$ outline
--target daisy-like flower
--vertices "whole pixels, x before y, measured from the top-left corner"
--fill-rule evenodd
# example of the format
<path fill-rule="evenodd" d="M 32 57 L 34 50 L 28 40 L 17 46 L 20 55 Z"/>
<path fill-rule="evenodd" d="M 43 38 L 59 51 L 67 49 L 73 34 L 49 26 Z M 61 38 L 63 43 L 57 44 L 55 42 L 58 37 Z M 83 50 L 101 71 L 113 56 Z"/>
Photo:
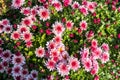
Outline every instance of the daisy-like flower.
<path fill-rule="evenodd" d="M 86 16 L 88 13 L 88 11 L 86 7 L 82 6 L 80 6 L 79 9 L 82 14 Z"/>
<path fill-rule="evenodd" d="M 55 57 L 59 56 L 59 51 L 56 49 L 54 49 L 50 51 L 50 55 L 51 57 Z"/>
<path fill-rule="evenodd" d="M 39 12 L 38 13 L 39 17 L 40 15 L 40 20 L 47 21 L 45 20 L 50 19 L 50 13 L 48 9 L 44 8 L 40 8 Z"/>
<path fill-rule="evenodd" d="M 50 50 L 55 49 L 57 45 L 56 44 L 53 40 L 50 41 L 46 43 L 48 44 L 46 44 L 49 51 Z"/>
<path fill-rule="evenodd" d="M 39 73 L 35 70 L 32 70 L 31 72 L 31 76 L 35 79 L 37 80 L 38 74 Z"/>
<path fill-rule="evenodd" d="M 74 1 L 73 5 L 72 3 L 72 8 L 74 9 L 78 9 L 80 5 L 78 2 Z"/>
<path fill-rule="evenodd" d="M 93 13 L 95 10 L 95 6 L 93 2 L 88 2 L 87 5 L 88 10 Z"/>
<path fill-rule="evenodd" d="M 4 27 L 0 22 L 0 32 L 1 34 L 4 30 Z"/>
<path fill-rule="evenodd" d="M 21 33 L 25 32 L 29 32 L 29 27 L 27 27 L 24 25 L 19 25 L 17 30 Z"/>
<path fill-rule="evenodd" d="M 19 32 L 18 31 L 14 31 L 13 33 L 12 31 L 11 38 L 14 40 L 19 40 L 21 36 Z"/>
<path fill-rule="evenodd" d="M 98 44 L 97 40 L 93 39 L 91 42 L 91 47 L 96 48 L 97 48 Z"/>
<path fill-rule="evenodd" d="M 56 65 L 55 61 L 49 59 L 46 63 L 46 67 L 51 71 L 53 71 L 55 68 L 55 63 Z"/>
<path fill-rule="evenodd" d="M 37 57 L 42 57 L 40 58 L 44 57 L 45 53 L 44 47 L 43 49 L 41 46 L 38 48 L 37 47 L 35 53 Z"/>
<path fill-rule="evenodd" d="M 108 44 L 104 43 L 103 42 L 102 47 L 104 51 L 109 51 L 109 47 Z"/>
<path fill-rule="evenodd" d="M 101 59 L 102 63 L 107 63 L 105 62 L 109 61 L 109 53 L 107 52 L 103 52 L 101 56 Z"/>
<path fill-rule="evenodd" d="M 10 50 L 5 50 L 4 52 L 3 50 L 2 59 L 4 60 L 8 60 L 9 61 L 11 57 L 11 55 L 12 55 Z"/>
<path fill-rule="evenodd" d="M 96 60 L 93 60 L 93 67 L 90 72 L 92 75 L 95 75 L 98 71 L 99 68 L 98 63 Z"/>
<path fill-rule="evenodd" d="M 61 36 L 55 36 L 53 39 L 55 42 L 56 43 L 58 44 L 61 43 L 62 39 Z"/>
<path fill-rule="evenodd" d="M 34 16 L 38 15 L 37 14 L 37 10 L 34 6 L 31 10 L 31 14 Z"/>
<path fill-rule="evenodd" d="M 4 60 L 1 62 L 1 63 L 5 70 L 8 66 L 9 66 L 9 65 L 8 61 Z"/>
<path fill-rule="evenodd" d="M 57 11 L 62 11 L 63 7 L 62 9 L 62 5 L 60 1 L 56 0 L 55 0 L 53 1 L 52 2 L 53 7 L 54 6 Z"/>
<path fill-rule="evenodd" d="M 24 42 L 30 41 L 32 38 L 32 34 L 29 32 L 24 32 L 22 35 L 22 39 L 26 41 Z"/>
<path fill-rule="evenodd" d="M 6 69 L 6 73 L 9 75 L 11 75 L 12 69 L 13 68 L 9 67 Z"/>
<path fill-rule="evenodd" d="M 57 70 L 61 76 L 64 76 L 69 74 L 70 68 L 69 70 L 69 65 L 65 64 L 64 62 L 60 62 L 57 66 Z"/>
<path fill-rule="evenodd" d="M 85 21 L 81 21 L 79 25 L 81 30 L 87 30 L 87 22 Z"/>
<path fill-rule="evenodd" d="M 95 75 L 98 71 L 98 70 L 94 68 L 89 72 L 93 75 Z"/>
<path fill-rule="evenodd" d="M 92 66 L 92 61 L 88 58 L 86 59 L 85 60 L 83 64 L 84 67 L 87 72 L 91 70 Z"/>
<path fill-rule="evenodd" d="M 63 43 L 59 43 L 61 44 L 57 45 L 56 49 L 61 53 L 65 51 L 65 45 Z"/>
<path fill-rule="evenodd" d="M 78 70 L 80 67 L 80 60 L 79 62 L 77 58 L 73 58 L 73 57 L 69 59 L 69 63 L 70 69 L 72 69 L 74 71 Z"/>
<path fill-rule="evenodd" d="M 67 21 L 65 26 L 67 26 L 65 27 L 69 30 L 71 30 L 74 24 L 72 21 Z"/>
<path fill-rule="evenodd" d="M 0 73 L 3 73 L 4 72 L 4 68 L 2 64 L 0 62 Z"/>
<path fill-rule="evenodd" d="M 62 0 L 65 7 L 67 7 L 67 6 L 72 4 L 72 0 Z"/>
<path fill-rule="evenodd" d="M 26 77 L 28 74 L 29 73 L 27 69 L 22 69 L 20 74 L 22 75 L 20 76 Z"/>
<path fill-rule="evenodd" d="M 22 55 L 18 56 L 14 55 L 12 58 L 12 63 L 16 65 L 21 65 L 25 64 L 25 57 Z"/>
<path fill-rule="evenodd" d="M 22 8 L 21 11 L 21 13 L 27 16 L 30 15 L 31 12 L 30 7 L 25 7 L 27 8 Z"/>
<path fill-rule="evenodd" d="M 26 45 L 27 48 L 29 48 L 33 46 L 32 43 L 32 41 L 27 41 L 25 45 Z"/>
<path fill-rule="evenodd" d="M 53 29 L 53 33 L 56 35 L 60 35 L 61 36 L 65 29 L 63 24 L 60 22 L 56 21 L 55 24 L 52 25 Z"/>
<path fill-rule="evenodd" d="M 86 58 L 90 57 L 89 56 L 89 49 L 87 48 L 85 48 L 80 52 L 81 56 L 81 61 L 84 62 Z"/>
<path fill-rule="evenodd" d="M 12 0 L 12 7 L 14 7 L 16 9 L 20 8 L 24 3 L 25 0 Z"/>
<path fill-rule="evenodd" d="M 22 68 L 20 65 L 14 65 L 14 67 L 12 69 L 12 76 L 20 76 L 21 74 L 20 75 Z"/>
<path fill-rule="evenodd" d="M 96 48 L 92 53 L 93 58 L 96 59 L 100 58 L 100 57 L 102 53 L 102 49 L 100 48 Z"/>
<path fill-rule="evenodd" d="M 12 26 L 10 25 L 6 25 L 4 29 L 5 33 L 11 33 L 12 31 Z"/>
<path fill-rule="evenodd" d="M 28 17 L 26 17 L 22 19 L 22 23 L 21 24 L 26 26 L 31 27 L 32 23 L 33 25 L 32 17 L 30 16 Z"/>
<path fill-rule="evenodd" d="M 10 23 L 8 19 L 3 19 L 1 22 L 2 25 L 7 26 L 5 25 L 10 25 Z"/>

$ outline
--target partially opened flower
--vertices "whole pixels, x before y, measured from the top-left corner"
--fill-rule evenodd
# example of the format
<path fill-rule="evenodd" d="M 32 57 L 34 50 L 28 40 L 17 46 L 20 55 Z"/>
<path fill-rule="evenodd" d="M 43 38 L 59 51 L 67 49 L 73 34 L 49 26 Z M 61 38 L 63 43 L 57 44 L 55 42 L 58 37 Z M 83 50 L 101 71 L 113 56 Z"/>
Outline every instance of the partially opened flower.
<path fill-rule="evenodd" d="M 86 59 L 85 60 L 83 64 L 84 67 L 87 72 L 91 70 L 92 66 L 92 61 L 88 58 Z"/>
<path fill-rule="evenodd" d="M 5 70 L 8 68 L 9 64 L 7 60 L 3 60 L 1 63 Z"/>
<path fill-rule="evenodd" d="M 48 9 L 44 8 L 40 8 L 39 12 L 38 13 L 39 17 L 40 15 L 40 20 L 46 21 L 46 20 L 50 19 L 50 13 Z"/>
<path fill-rule="evenodd" d="M 95 39 L 94 38 L 91 42 L 91 47 L 96 48 L 97 48 L 98 44 L 97 40 Z"/>
<path fill-rule="evenodd" d="M 4 60 L 8 60 L 9 61 L 11 57 L 12 54 L 10 50 L 5 50 L 4 52 L 3 50 L 2 59 Z"/>
<path fill-rule="evenodd" d="M 102 45 L 103 50 L 108 51 L 109 51 L 109 48 L 108 44 L 104 43 Z"/>
<path fill-rule="evenodd" d="M 72 4 L 72 0 L 62 0 L 65 7 L 66 7 Z"/>
<path fill-rule="evenodd" d="M 81 30 L 87 30 L 87 22 L 85 21 L 81 21 L 79 25 Z"/>
<path fill-rule="evenodd" d="M 93 58 L 96 59 L 100 58 L 100 57 L 102 53 L 102 49 L 100 48 L 96 48 L 92 53 Z"/>
<path fill-rule="evenodd" d="M 45 53 L 44 47 L 43 49 L 41 46 L 38 48 L 37 47 L 35 53 L 37 57 L 42 57 L 40 58 L 44 57 Z"/>
<path fill-rule="evenodd" d="M 25 7 L 27 8 L 22 8 L 21 11 L 21 13 L 27 16 L 30 15 L 31 12 L 30 7 Z"/>
<path fill-rule="evenodd" d="M 93 13 L 95 11 L 95 7 L 94 3 L 90 2 L 88 2 L 87 7 L 89 11 Z"/>
<path fill-rule="evenodd" d="M 29 72 L 27 69 L 22 69 L 20 74 L 24 77 L 28 77 L 27 76 Z"/>
<path fill-rule="evenodd" d="M 77 58 L 73 58 L 73 57 L 69 59 L 69 63 L 70 69 L 72 69 L 74 71 L 78 70 L 80 67 L 80 60 L 79 62 Z"/>
<path fill-rule="evenodd" d="M 31 71 L 31 76 L 35 79 L 37 80 L 38 75 L 38 71 L 34 70 Z"/>
<path fill-rule="evenodd" d="M 60 37 L 62 36 L 56 36 L 52 39 L 56 42 L 54 43 L 58 43 L 57 44 L 61 43 L 62 38 Z"/>
<path fill-rule="evenodd" d="M 12 26 L 10 25 L 6 25 L 4 29 L 5 33 L 11 33 L 12 31 Z"/>
<path fill-rule="evenodd" d="M 12 7 L 14 7 L 16 9 L 20 8 L 24 3 L 25 0 L 12 0 Z"/>
<path fill-rule="evenodd" d="M 27 27 L 24 25 L 19 25 L 17 31 L 21 32 L 19 33 L 29 32 L 30 31 L 29 27 Z"/>
<path fill-rule="evenodd" d="M 3 26 L 10 25 L 10 21 L 7 19 L 2 19 L 1 23 Z"/>

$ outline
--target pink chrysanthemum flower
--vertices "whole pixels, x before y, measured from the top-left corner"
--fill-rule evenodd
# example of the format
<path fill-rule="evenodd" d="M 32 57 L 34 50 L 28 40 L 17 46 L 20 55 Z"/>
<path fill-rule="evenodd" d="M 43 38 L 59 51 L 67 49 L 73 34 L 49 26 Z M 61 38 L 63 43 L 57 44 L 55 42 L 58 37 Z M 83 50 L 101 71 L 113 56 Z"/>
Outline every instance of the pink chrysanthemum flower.
<path fill-rule="evenodd" d="M 24 32 L 22 35 L 22 39 L 26 41 L 24 42 L 30 41 L 32 38 L 32 34 L 29 32 Z"/>
<path fill-rule="evenodd" d="M 31 10 L 31 15 L 36 16 L 37 14 L 37 10 L 34 6 Z"/>
<path fill-rule="evenodd" d="M 30 31 L 29 27 L 27 27 L 24 25 L 19 25 L 17 30 L 21 33 L 25 32 L 29 32 Z"/>
<path fill-rule="evenodd" d="M 109 47 L 108 44 L 104 43 L 103 42 L 102 47 L 104 51 L 109 51 Z"/>
<path fill-rule="evenodd" d="M 14 40 L 19 40 L 21 36 L 19 32 L 18 31 L 14 31 L 13 33 L 12 31 L 11 38 Z"/>
<path fill-rule="evenodd" d="M 25 7 L 27 8 L 22 8 L 21 11 L 21 13 L 27 16 L 30 15 L 31 12 L 30 7 Z"/>
<path fill-rule="evenodd" d="M 12 0 L 12 7 L 14 7 L 16 9 L 20 8 L 24 3 L 25 0 Z"/>
<path fill-rule="evenodd" d="M 24 78 L 20 75 L 18 76 L 13 76 L 14 80 L 24 80 Z"/>
<path fill-rule="evenodd" d="M 80 60 L 79 62 L 77 58 L 71 58 L 69 59 L 69 63 L 70 69 L 72 69 L 74 71 L 78 70 L 80 67 Z"/>
<path fill-rule="evenodd" d="M 50 42 L 46 42 L 48 43 L 46 44 L 49 51 L 50 50 L 57 48 L 56 47 L 56 43 L 52 41 L 48 41 Z"/>
<path fill-rule="evenodd" d="M 81 30 L 87 30 L 87 22 L 85 21 L 81 21 L 79 25 Z"/>
<path fill-rule="evenodd" d="M 105 62 L 109 61 L 109 53 L 107 52 L 103 52 L 101 56 L 101 59 L 102 63 L 107 63 Z"/>
<path fill-rule="evenodd" d="M 39 73 L 35 70 L 32 70 L 31 72 L 31 76 L 35 79 L 37 80 L 38 74 Z"/>
<path fill-rule="evenodd" d="M 4 72 L 4 68 L 2 64 L 0 62 L 0 73 L 3 73 Z"/>
<path fill-rule="evenodd" d="M 52 60 L 56 63 L 60 60 L 60 56 L 54 56 L 56 57 L 52 57 L 51 60 Z"/>
<path fill-rule="evenodd" d="M 80 52 L 81 56 L 81 61 L 84 62 L 86 58 L 87 59 L 88 58 L 90 53 L 89 54 L 89 49 L 87 48 L 85 48 Z"/>
<path fill-rule="evenodd" d="M 27 48 L 29 48 L 33 46 L 32 43 L 32 41 L 27 41 L 25 45 L 26 45 Z"/>
<path fill-rule="evenodd" d="M 30 17 L 26 17 L 22 19 L 22 23 L 21 24 L 26 26 L 31 27 L 32 24 L 33 26 L 32 16 L 28 16 Z"/>
<path fill-rule="evenodd" d="M 65 51 L 65 45 L 62 43 L 61 43 L 57 45 L 56 49 L 61 53 Z"/>
<path fill-rule="evenodd" d="M 87 39 L 91 39 L 94 35 L 94 33 L 91 29 L 90 31 L 86 33 L 86 37 Z"/>
<path fill-rule="evenodd" d="M 62 0 L 65 7 L 67 7 L 67 6 L 72 4 L 72 0 Z"/>
<path fill-rule="evenodd" d="M 5 70 L 6 70 L 6 69 L 9 65 L 8 61 L 5 60 L 4 59 L 1 63 Z"/>
<path fill-rule="evenodd" d="M 20 65 L 14 65 L 14 67 L 12 69 L 12 75 L 15 76 L 20 76 L 21 74 L 20 75 L 22 68 Z"/>
<path fill-rule="evenodd" d="M 91 47 L 96 48 L 97 48 L 98 44 L 97 40 L 93 39 L 91 42 Z"/>
<path fill-rule="evenodd" d="M 55 68 L 55 63 L 56 65 L 55 61 L 51 60 L 48 60 L 46 63 L 47 68 L 51 71 L 53 71 Z"/>
<path fill-rule="evenodd" d="M 72 3 L 72 8 L 74 9 L 78 9 L 80 5 L 78 2 L 74 1 L 73 5 Z"/>
<path fill-rule="evenodd" d="M 71 30 L 74 24 L 72 21 L 67 21 L 65 26 L 67 26 L 65 27 L 69 30 Z"/>
<path fill-rule="evenodd" d="M 50 51 L 50 55 L 51 57 L 55 57 L 59 56 L 59 51 L 56 49 L 54 49 Z"/>
<path fill-rule="evenodd" d="M 57 70 L 61 76 L 63 76 L 68 75 L 70 70 L 68 65 L 63 62 L 60 62 L 57 66 Z"/>
<path fill-rule="evenodd" d="M 87 5 L 88 10 L 93 13 L 95 10 L 95 6 L 93 2 L 88 2 Z"/>
<path fill-rule="evenodd" d="M 39 12 L 38 13 L 39 17 L 40 15 L 40 20 L 47 21 L 45 20 L 50 19 L 50 13 L 48 9 L 44 8 L 40 8 Z"/>
<path fill-rule="evenodd" d="M 44 47 L 43 49 L 41 46 L 38 48 L 37 47 L 35 53 L 37 57 L 42 57 L 40 58 L 44 57 L 45 53 Z"/>
<path fill-rule="evenodd" d="M 18 56 L 14 55 L 12 58 L 12 63 L 16 65 L 21 65 L 25 64 L 25 57 L 22 55 Z"/>
<path fill-rule="evenodd" d="M 26 69 L 22 69 L 20 74 L 22 75 L 20 76 L 26 77 L 28 75 L 29 71 Z"/>
<path fill-rule="evenodd" d="M 26 80 L 34 80 L 34 79 L 30 73 L 26 78 Z"/>
<path fill-rule="evenodd" d="M 3 19 L 1 22 L 2 25 L 7 26 L 5 25 L 10 25 L 10 23 L 8 19 Z"/>
<path fill-rule="evenodd" d="M 85 60 L 83 64 L 84 67 L 87 72 L 91 70 L 92 66 L 92 61 L 88 58 L 86 59 Z"/>
<path fill-rule="evenodd" d="M 54 1 L 52 1 L 53 6 L 54 6 L 57 11 L 62 11 L 63 7 L 62 9 L 62 5 L 60 1 L 56 0 Z"/>
<path fill-rule="evenodd" d="M 6 25 L 4 29 L 5 33 L 11 33 L 12 31 L 12 26 L 10 25 Z"/>
<path fill-rule="evenodd" d="M 63 24 L 60 22 L 56 21 L 55 24 L 53 24 L 52 28 L 53 26 L 53 33 L 56 35 L 62 35 L 62 33 L 63 33 L 65 29 Z"/>
<path fill-rule="evenodd" d="M 3 55 L 3 48 L 0 48 L 0 59 Z"/>
<path fill-rule="evenodd" d="M 86 7 L 82 6 L 80 6 L 79 9 L 82 14 L 86 16 L 88 13 L 88 11 Z"/>
<path fill-rule="evenodd" d="M 55 42 L 56 43 L 58 44 L 61 43 L 62 39 L 61 36 L 55 36 L 53 39 Z"/>
<path fill-rule="evenodd" d="M 4 60 L 8 60 L 9 61 L 11 57 L 11 55 L 12 55 L 10 50 L 5 50 L 4 52 L 3 50 L 2 59 Z"/>
<path fill-rule="evenodd" d="M 95 60 L 93 60 L 93 67 L 90 72 L 93 76 L 94 75 L 98 72 L 99 66 L 97 61 Z"/>
<path fill-rule="evenodd" d="M 102 49 L 100 48 L 96 48 L 92 53 L 93 58 L 95 59 L 99 59 L 102 53 Z"/>

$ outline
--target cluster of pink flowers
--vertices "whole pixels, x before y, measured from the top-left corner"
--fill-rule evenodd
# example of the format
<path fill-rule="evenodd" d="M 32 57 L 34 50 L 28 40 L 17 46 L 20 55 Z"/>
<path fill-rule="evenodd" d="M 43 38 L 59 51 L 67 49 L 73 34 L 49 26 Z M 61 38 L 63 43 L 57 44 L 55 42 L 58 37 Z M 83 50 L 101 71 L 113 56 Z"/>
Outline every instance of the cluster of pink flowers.
<path fill-rule="evenodd" d="M 45 30 L 48 35 L 52 33 L 54 34 L 54 38 L 46 43 L 46 48 L 45 48 L 42 46 L 37 47 L 34 52 L 37 58 L 46 58 L 45 64 L 47 68 L 51 71 L 57 71 L 61 76 L 65 76 L 69 75 L 70 71 L 77 71 L 83 66 L 87 72 L 89 72 L 93 75 L 95 75 L 98 71 L 99 67 L 98 62 L 97 60 L 100 59 L 102 63 L 106 63 L 109 59 L 109 48 L 108 44 L 104 43 L 100 46 L 98 46 L 98 43 L 96 39 L 93 39 L 91 42 L 91 46 L 88 48 L 85 47 L 85 48 L 80 51 L 80 55 L 81 55 L 80 59 L 77 58 L 70 55 L 69 54 L 66 49 L 64 43 L 61 41 L 63 40 L 62 37 L 63 36 L 65 31 L 67 30 L 71 31 L 73 28 L 75 24 L 73 21 L 68 19 L 68 20 L 65 21 L 65 23 L 58 20 L 57 20 L 51 25 L 52 29 Z M 61 2 L 58 0 L 49 0 L 49 5 L 47 3 L 46 0 L 37 0 L 41 3 L 47 4 L 45 5 L 43 6 L 39 6 L 37 5 L 31 8 L 29 7 L 22 7 L 22 4 L 23 6 L 25 0 L 12 0 L 12 7 L 16 9 L 20 9 L 20 12 L 25 16 L 20 23 L 21 24 L 17 24 L 17 28 L 14 30 L 10 23 L 10 21 L 6 19 L 1 20 L 0 23 L 0 33 L 11 33 L 11 39 L 16 41 L 21 40 L 24 42 L 26 47 L 28 48 L 33 47 L 32 43 L 34 35 L 33 37 L 34 32 L 33 34 L 31 31 L 31 29 L 35 29 L 34 30 L 37 28 L 35 23 L 39 23 L 39 21 L 44 22 L 51 19 L 51 16 L 53 12 L 47 7 L 49 6 L 53 6 L 57 12 L 64 10 L 63 9 L 63 5 L 65 7 L 70 6 L 73 8 L 71 9 L 78 9 L 82 15 L 83 14 L 85 16 L 89 14 L 89 12 L 93 14 L 97 5 L 95 2 L 91 2 L 84 0 L 81 5 L 77 2 L 76 1 L 74 2 L 71 0 L 62 0 L 62 2 Z M 1 73 L 5 72 L 13 76 L 15 80 L 37 80 L 38 72 L 39 71 L 33 70 L 29 73 L 28 69 L 26 68 L 24 68 L 25 62 L 25 57 L 19 52 L 15 53 L 17 54 L 12 54 L 10 50 L 5 50 L 2 48 L 0 48 L 0 57 L 2 60 L 0 63 L 0 71 Z M 89 26 L 88 25 L 87 20 L 83 20 L 79 22 L 79 29 L 82 31 L 86 31 Z M 90 32 L 86 33 L 86 36 L 88 39 L 95 35 L 93 31 L 88 31 Z M 0 47 L 2 43 L 3 45 L 3 42 L 0 38 Z M 50 24 L 46 22 L 46 26 L 50 26 Z M 12 68 L 10 67 L 11 63 L 13 65 Z M 44 31 L 40 30 L 41 33 Z M 39 19 L 37 18 L 38 16 L 39 18 Z M 51 30 L 52 32 L 49 31 Z"/>
<path fill-rule="evenodd" d="M 18 52 L 14 54 L 9 50 L 3 50 L 3 48 L 0 48 L 0 56 L 1 60 L 0 65 L 0 72 L 3 73 L 7 73 L 9 75 L 13 76 L 14 80 L 28 80 L 32 79 L 37 80 L 37 78 L 38 72 L 35 70 L 33 70 L 29 73 L 28 69 L 24 67 L 25 65 L 25 57 L 19 52 Z"/>
<path fill-rule="evenodd" d="M 109 61 L 109 54 L 108 50 L 109 52 L 109 48 L 108 44 L 104 43 L 103 42 L 102 46 L 99 47 L 98 44 L 97 40 L 93 39 L 91 42 L 91 47 L 89 48 L 85 48 L 80 52 L 81 56 L 81 61 L 86 71 L 90 72 L 93 76 L 94 75 L 98 72 L 99 66 L 97 60 L 100 59 L 102 63 L 107 63 L 105 62 Z"/>

